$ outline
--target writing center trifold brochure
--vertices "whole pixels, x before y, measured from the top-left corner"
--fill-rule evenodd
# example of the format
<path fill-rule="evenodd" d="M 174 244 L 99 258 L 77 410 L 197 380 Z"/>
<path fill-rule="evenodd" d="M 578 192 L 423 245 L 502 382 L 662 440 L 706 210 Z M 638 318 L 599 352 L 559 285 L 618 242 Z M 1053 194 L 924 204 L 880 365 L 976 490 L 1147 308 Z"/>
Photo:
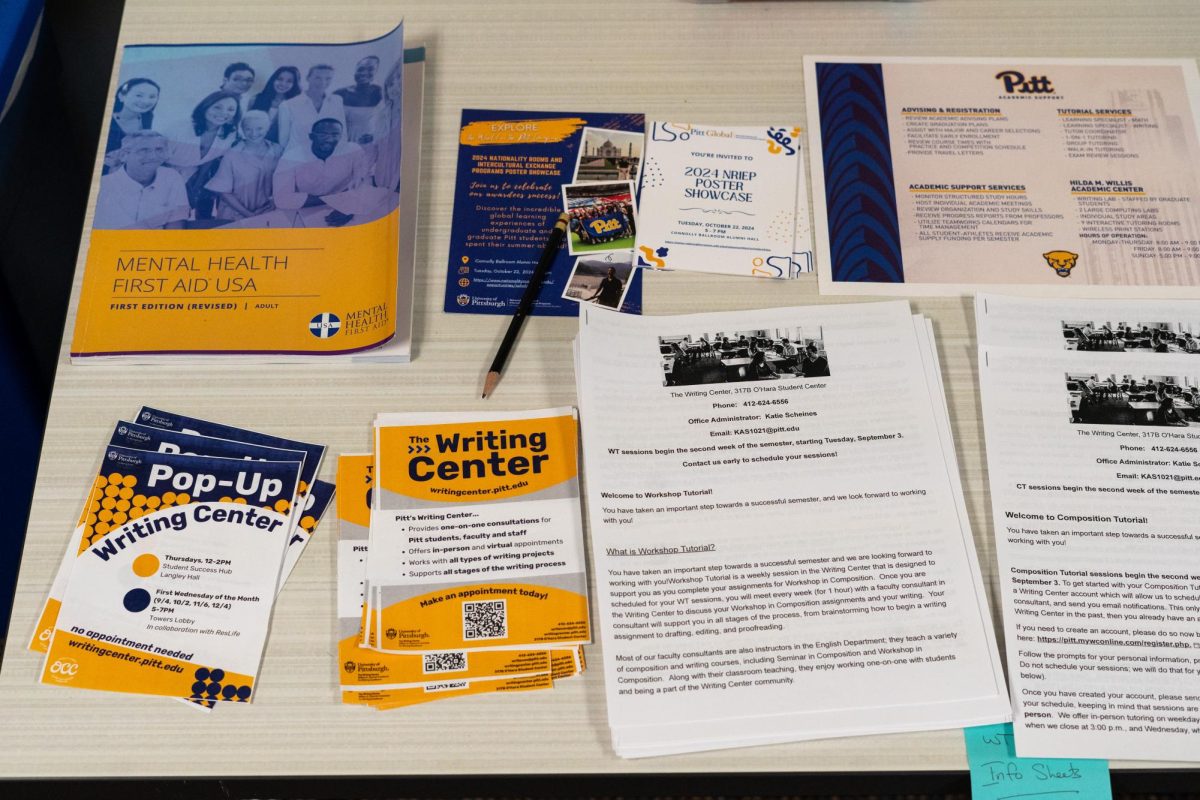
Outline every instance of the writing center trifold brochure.
<path fill-rule="evenodd" d="M 524 648 L 579 645 L 591 641 L 579 497 L 576 414 L 572 407 L 480 415 L 450 412 L 380 414 L 375 423 L 375 484 L 370 515 L 366 580 L 371 594 L 367 617 L 375 626 L 375 637 L 366 636 L 364 645 L 385 652 L 416 652 L 488 647 Z"/>
<path fill-rule="evenodd" d="M 338 662 L 342 703 L 391 708 L 478 693 L 520 691 L 552 687 L 552 680 L 577 674 L 577 660 L 571 648 L 522 650 L 451 650 L 404 653 L 381 653 L 359 647 L 369 548 L 370 498 L 374 491 L 374 454 L 342 454 L 338 459 L 337 483 L 343 491 L 338 507 L 339 529 L 337 548 Z"/>
<path fill-rule="evenodd" d="M 933 353 L 904 302 L 625 319 L 590 308 L 582 313 L 577 360 L 593 560 L 604 644 L 606 690 L 615 751 L 621 756 L 642 756 L 810 738 L 950 727 L 1008 718 L 1008 702 L 985 597 L 961 500 Z"/>
<path fill-rule="evenodd" d="M 1018 756 L 1200 761 L 1200 689 L 1196 683 L 1200 582 L 1198 497 L 1200 493 L 1200 366 L 1193 340 L 1200 331 L 1200 305 L 1194 301 L 1048 301 L 980 295 L 976 303 L 981 391 L 1009 674 L 1012 680 L 1015 742 Z"/>

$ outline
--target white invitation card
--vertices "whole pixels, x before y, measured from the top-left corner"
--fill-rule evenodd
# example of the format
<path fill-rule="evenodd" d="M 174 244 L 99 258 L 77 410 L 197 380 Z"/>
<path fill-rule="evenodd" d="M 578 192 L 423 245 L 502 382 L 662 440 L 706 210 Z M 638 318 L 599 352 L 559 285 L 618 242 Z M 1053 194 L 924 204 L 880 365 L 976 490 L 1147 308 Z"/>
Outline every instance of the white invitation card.
<path fill-rule="evenodd" d="M 764 127 L 717 127 L 654 121 L 648 131 L 635 252 L 640 266 L 789 279 L 808 267 L 792 258 L 795 243 L 800 127 L 788 125 Z"/>

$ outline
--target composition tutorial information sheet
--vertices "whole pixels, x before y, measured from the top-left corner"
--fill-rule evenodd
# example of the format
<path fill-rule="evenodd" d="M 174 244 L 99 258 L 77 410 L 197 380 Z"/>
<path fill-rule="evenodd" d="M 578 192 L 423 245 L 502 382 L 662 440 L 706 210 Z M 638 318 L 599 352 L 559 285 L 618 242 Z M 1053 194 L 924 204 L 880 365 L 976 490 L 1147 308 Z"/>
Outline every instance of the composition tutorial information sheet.
<path fill-rule="evenodd" d="M 1200 754 L 1200 689 L 1197 658 L 1200 581 L 1198 497 L 1200 493 L 1200 359 L 1192 342 L 1200 329 L 1200 307 L 1193 301 L 1057 301 L 980 295 L 976 301 L 981 389 L 1017 752 L 1022 756 L 1196 761 Z"/>
<path fill-rule="evenodd" d="M 969 528 L 960 512 L 956 468 L 936 418 L 946 412 L 933 368 L 924 365 L 908 303 L 889 303 L 634 319 L 588 309 L 581 318 L 578 363 L 593 558 L 599 592 L 610 722 L 617 754 L 635 756 L 858 733 L 951 727 L 1006 719 L 1008 703 Z M 805 354 L 773 361 L 773 379 L 726 382 L 748 360 L 695 353 L 743 339 L 800 342 Z M 708 373 L 680 369 L 673 361 L 709 362 Z"/>

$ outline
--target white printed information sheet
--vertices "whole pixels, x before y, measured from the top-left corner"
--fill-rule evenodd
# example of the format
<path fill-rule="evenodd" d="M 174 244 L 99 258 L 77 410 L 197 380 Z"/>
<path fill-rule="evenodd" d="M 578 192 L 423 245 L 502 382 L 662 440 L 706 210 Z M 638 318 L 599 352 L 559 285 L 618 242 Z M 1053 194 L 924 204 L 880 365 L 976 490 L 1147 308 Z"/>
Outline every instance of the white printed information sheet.
<path fill-rule="evenodd" d="M 593 561 L 602 623 L 609 718 L 618 755 L 636 756 L 830 736 L 962 726 L 1007 718 L 1008 703 L 972 542 L 961 507 L 941 392 L 924 359 L 906 302 L 632 319 L 587 309 L 581 318 L 578 363 Z"/>
<path fill-rule="evenodd" d="M 976 303 L 980 348 L 980 377 L 1017 752 L 1021 756 L 1200 761 L 1200 550 L 1200 361 L 1191 343 L 1200 326 L 1200 303 L 1179 301 L 1047 301 L 980 295 Z"/>

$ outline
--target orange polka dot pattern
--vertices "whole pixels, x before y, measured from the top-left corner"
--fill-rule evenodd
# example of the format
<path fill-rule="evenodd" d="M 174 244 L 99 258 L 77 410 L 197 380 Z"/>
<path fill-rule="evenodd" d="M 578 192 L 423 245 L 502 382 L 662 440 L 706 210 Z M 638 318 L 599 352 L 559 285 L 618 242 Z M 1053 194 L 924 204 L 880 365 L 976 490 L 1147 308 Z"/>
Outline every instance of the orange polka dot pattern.
<path fill-rule="evenodd" d="M 136 476 L 114 472 L 94 478 L 93 486 L 79 523 L 84 529 L 79 551 L 81 553 L 113 530 L 154 510 L 191 503 L 191 495 L 182 492 L 166 491 L 159 495 L 146 495 L 137 490 L 138 480 Z"/>
<path fill-rule="evenodd" d="M 190 494 L 166 491 L 158 495 L 147 495 L 137 491 L 138 480 L 136 476 L 114 472 L 95 477 L 92 489 L 78 524 L 85 527 L 79 550 L 80 554 L 113 530 L 152 511 L 186 504 L 192 501 Z M 290 501 L 281 499 L 270 505 L 263 505 L 262 509 L 275 511 L 287 515 L 291 507 Z M 248 504 L 244 497 L 222 496 L 218 502 Z M 300 481 L 301 495 L 307 491 L 307 483 Z M 304 529 L 311 533 L 316 526 L 316 520 L 312 520 L 311 526 Z"/>

